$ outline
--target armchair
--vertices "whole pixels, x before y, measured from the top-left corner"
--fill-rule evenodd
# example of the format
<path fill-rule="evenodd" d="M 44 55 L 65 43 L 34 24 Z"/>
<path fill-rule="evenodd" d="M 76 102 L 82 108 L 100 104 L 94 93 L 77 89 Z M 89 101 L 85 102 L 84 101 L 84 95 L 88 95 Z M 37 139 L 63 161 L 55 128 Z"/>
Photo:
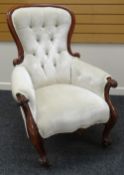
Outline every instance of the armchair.
<path fill-rule="evenodd" d="M 100 69 L 86 63 L 79 59 L 80 55 L 77 53 L 72 53 L 70 46 L 71 37 L 73 32 L 75 21 L 74 15 L 68 10 L 63 7 L 47 5 L 34 5 L 32 6 L 24 6 L 15 8 L 9 11 L 7 15 L 7 20 L 10 31 L 16 43 L 18 50 L 18 58 L 13 61 L 15 67 L 12 74 L 12 94 L 20 107 L 24 121 L 27 133 L 27 135 L 40 155 L 41 161 L 44 166 L 48 166 L 48 162 L 43 144 L 43 140 L 55 134 L 69 132 L 73 132 L 81 128 L 87 128 L 95 124 L 104 123 L 105 127 L 102 137 L 102 143 L 106 146 L 110 144 L 110 132 L 116 121 L 117 117 L 117 113 L 109 97 L 109 91 L 111 87 L 117 87 L 117 82 L 111 78 L 109 74 Z"/>

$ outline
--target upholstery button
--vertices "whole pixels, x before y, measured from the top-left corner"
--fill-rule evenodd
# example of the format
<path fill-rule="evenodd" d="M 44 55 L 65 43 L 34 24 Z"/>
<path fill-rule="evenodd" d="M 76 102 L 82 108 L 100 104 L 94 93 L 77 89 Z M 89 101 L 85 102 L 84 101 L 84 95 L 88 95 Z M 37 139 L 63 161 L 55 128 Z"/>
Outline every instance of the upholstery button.
<path fill-rule="evenodd" d="M 62 53 L 60 52 L 62 51 L 58 50 L 58 54 Z"/>
<path fill-rule="evenodd" d="M 44 65 L 43 64 L 41 65 L 42 69 L 44 69 Z"/>
<path fill-rule="evenodd" d="M 34 56 L 36 56 L 36 52 L 34 50 L 32 54 Z"/>
<path fill-rule="evenodd" d="M 49 54 L 47 49 L 45 53 L 46 53 L 47 56 Z"/>
<path fill-rule="evenodd" d="M 35 39 L 38 41 L 36 42 L 40 42 L 40 38 Z"/>
<path fill-rule="evenodd" d="M 45 28 L 45 23 L 43 23 L 42 26 L 42 28 Z"/>
<path fill-rule="evenodd" d="M 52 41 L 55 39 L 52 37 L 49 39 Z"/>
<path fill-rule="evenodd" d="M 29 26 L 29 28 L 32 28 L 33 27 L 31 23 Z"/>
<path fill-rule="evenodd" d="M 54 67 L 56 67 L 56 62 L 54 62 Z"/>
<path fill-rule="evenodd" d="M 55 25 L 55 27 L 58 27 L 59 26 L 57 22 Z"/>

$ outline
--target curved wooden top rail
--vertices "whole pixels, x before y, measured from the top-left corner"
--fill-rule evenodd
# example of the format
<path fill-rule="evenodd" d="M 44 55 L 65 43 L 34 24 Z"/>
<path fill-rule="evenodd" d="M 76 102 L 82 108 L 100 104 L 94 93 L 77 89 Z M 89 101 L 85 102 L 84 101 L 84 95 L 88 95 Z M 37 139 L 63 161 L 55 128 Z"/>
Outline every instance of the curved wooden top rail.
<path fill-rule="evenodd" d="M 68 32 L 67 43 L 67 49 L 69 53 L 73 56 L 78 57 L 80 57 L 80 54 L 78 53 L 72 53 L 70 43 L 71 45 L 71 40 L 74 29 L 75 23 L 75 17 L 73 13 L 68 9 L 65 8 L 65 7 L 53 5 L 46 4 L 42 5 L 38 4 L 33 5 L 35 4 L 31 5 L 27 5 L 21 6 L 14 8 L 11 9 L 7 14 L 7 18 L 8 26 L 13 37 L 17 46 L 18 52 L 18 58 L 14 59 L 13 62 L 14 65 L 20 64 L 23 61 L 24 57 L 24 51 L 22 45 L 16 32 L 12 21 L 12 15 L 14 11 L 20 8 L 25 8 L 29 7 L 27 8 L 34 7 L 49 7 L 60 8 L 65 10 L 69 12 L 71 16 L 72 20 L 71 24 L 70 29 Z"/>

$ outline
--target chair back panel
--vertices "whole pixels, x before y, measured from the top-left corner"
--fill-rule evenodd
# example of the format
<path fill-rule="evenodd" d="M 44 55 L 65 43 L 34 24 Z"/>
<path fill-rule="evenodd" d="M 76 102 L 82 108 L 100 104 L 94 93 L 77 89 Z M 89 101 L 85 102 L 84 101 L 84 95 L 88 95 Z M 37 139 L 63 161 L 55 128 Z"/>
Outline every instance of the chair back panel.
<path fill-rule="evenodd" d="M 22 63 L 27 69 L 32 78 L 35 88 L 39 88 L 39 86 L 47 85 L 53 83 L 57 82 L 64 83 L 70 82 L 70 71 L 71 57 L 68 53 L 67 48 L 68 33 L 70 29 L 72 21 L 72 18 L 70 13 L 64 9 L 55 7 L 23 7 L 15 10 L 12 14 L 12 19 L 13 25 L 22 45 L 24 52 L 24 59 Z"/>

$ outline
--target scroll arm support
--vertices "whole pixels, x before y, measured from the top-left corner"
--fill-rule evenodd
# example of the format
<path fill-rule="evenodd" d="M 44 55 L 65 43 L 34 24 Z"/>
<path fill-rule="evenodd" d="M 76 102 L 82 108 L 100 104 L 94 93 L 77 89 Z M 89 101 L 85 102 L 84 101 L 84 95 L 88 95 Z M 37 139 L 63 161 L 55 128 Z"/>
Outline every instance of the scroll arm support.
<path fill-rule="evenodd" d="M 105 125 L 105 126 L 102 137 L 102 144 L 105 146 L 107 146 L 111 144 L 110 133 L 111 130 L 114 126 L 117 120 L 118 116 L 118 115 L 117 111 L 113 105 L 111 100 L 110 97 L 109 92 L 111 87 L 116 88 L 118 84 L 117 85 L 117 81 L 114 80 L 110 77 L 107 78 L 107 82 L 106 84 L 104 93 L 105 99 L 105 100 L 107 103 L 109 107 L 110 111 L 110 116 L 109 120 Z"/>
<path fill-rule="evenodd" d="M 27 130 L 29 137 L 31 141 L 38 153 L 39 153 L 42 165 L 46 167 L 49 167 L 49 164 L 46 156 L 46 152 L 44 148 L 43 140 L 39 133 L 39 132 L 34 120 L 29 106 L 28 103 L 29 100 L 23 95 L 19 93 L 17 94 L 16 94 L 19 104 L 22 108 L 23 111 L 25 115 L 26 124 L 27 126 Z"/>

